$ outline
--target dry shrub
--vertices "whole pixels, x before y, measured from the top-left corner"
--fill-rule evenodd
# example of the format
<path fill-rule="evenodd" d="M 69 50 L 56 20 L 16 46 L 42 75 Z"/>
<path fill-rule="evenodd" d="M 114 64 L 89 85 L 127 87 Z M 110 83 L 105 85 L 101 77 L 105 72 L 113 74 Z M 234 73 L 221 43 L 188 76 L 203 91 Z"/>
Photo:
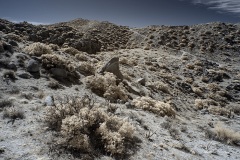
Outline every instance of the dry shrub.
<path fill-rule="evenodd" d="M 138 108 L 152 112 L 161 116 L 166 116 L 164 115 L 171 116 L 175 116 L 176 114 L 175 110 L 170 106 L 170 104 L 155 100 L 149 97 L 139 97 L 137 98 L 132 101 L 132 105 L 133 105 Z"/>
<path fill-rule="evenodd" d="M 11 107 L 13 104 L 13 102 L 9 100 L 1 100 L 0 103 L 0 109 L 7 107 Z"/>
<path fill-rule="evenodd" d="M 200 110 L 206 108 L 207 108 L 211 105 L 216 106 L 219 104 L 213 100 L 209 99 L 195 99 L 195 105 L 196 109 Z"/>
<path fill-rule="evenodd" d="M 2 45 L 4 45 L 2 41 L 0 41 L 0 53 L 3 52 L 4 52 L 4 46 Z"/>
<path fill-rule="evenodd" d="M 217 123 L 217 124 L 214 129 L 213 131 L 214 131 L 216 135 L 215 136 L 216 139 L 220 141 L 225 142 L 228 144 L 238 144 L 239 146 L 240 138 L 240 132 L 237 132 L 231 129 L 224 127 L 221 123 Z"/>
<path fill-rule="evenodd" d="M 232 115 L 231 114 L 231 111 L 229 109 L 223 108 L 219 106 L 210 106 L 208 109 L 210 113 L 217 115 L 228 116 Z"/>
<path fill-rule="evenodd" d="M 24 52 L 25 52 L 31 55 L 36 56 L 40 56 L 46 54 L 52 54 L 52 50 L 51 49 L 48 45 L 38 42 L 34 43 L 24 48 Z"/>
<path fill-rule="evenodd" d="M 240 105 L 238 104 L 233 104 L 228 107 L 228 108 L 236 114 L 240 115 Z"/>
<path fill-rule="evenodd" d="M 55 44 L 49 44 L 49 46 L 53 51 L 57 51 L 59 48 L 59 46 Z"/>
<path fill-rule="evenodd" d="M 164 82 L 159 81 L 155 82 L 151 83 L 151 81 L 148 85 L 147 83 L 147 86 L 154 90 L 159 90 L 165 93 L 170 94 L 171 94 L 169 90 L 169 86 L 168 85 L 163 83 Z"/>
<path fill-rule="evenodd" d="M 220 90 L 220 86 L 219 88 L 218 84 L 214 83 L 209 83 L 211 84 L 207 84 L 208 89 L 213 92 L 219 91 Z"/>
<path fill-rule="evenodd" d="M 7 39 L 13 40 L 18 42 L 22 42 L 23 40 L 21 37 L 15 34 L 11 33 L 8 34 L 4 37 Z"/>
<path fill-rule="evenodd" d="M 125 101 L 127 101 L 128 100 L 127 91 L 124 87 L 122 83 L 121 82 L 118 86 L 116 82 L 116 77 L 114 74 L 107 72 L 103 75 L 96 74 L 95 76 L 88 76 L 86 79 L 86 86 L 92 90 L 95 93 L 106 98 L 112 102 L 116 102 L 119 99 Z"/>
<path fill-rule="evenodd" d="M 78 71 L 84 75 L 87 76 L 96 74 L 95 73 L 95 69 L 94 65 L 88 62 L 81 62 L 79 66 L 78 67 Z"/>
<path fill-rule="evenodd" d="M 81 52 L 76 54 L 75 53 L 75 58 L 78 60 L 83 61 L 87 61 L 88 59 L 86 55 L 82 52 L 81 54 Z"/>
<path fill-rule="evenodd" d="M 48 85 L 47 86 L 52 89 L 59 89 L 64 87 L 60 84 L 59 83 L 58 81 L 52 80 L 48 83 Z"/>
<path fill-rule="evenodd" d="M 10 107 L 5 109 L 3 114 L 3 118 L 9 118 L 13 120 L 17 119 L 21 119 L 25 118 L 24 113 L 23 111 L 13 106 L 14 107 Z"/>
<path fill-rule="evenodd" d="M 154 84 L 156 88 L 157 89 L 165 93 L 170 94 L 171 94 L 169 90 L 169 86 L 168 85 L 163 83 L 164 82 L 159 81 L 155 83 Z"/>
<path fill-rule="evenodd" d="M 124 57 L 120 59 L 119 63 L 125 65 L 132 66 L 136 66 L 138 63 L 136 59 L 130 59 L 132 58 L 128 59 Z"/>
<path fill-rule="evenodd" d="M 6 70 L 3 74 L 4 79 L 5 78 L 10 78 L 8 79 L 15 80 L 16 78 L 16 76 L 14 71 L 8 70 L 7 72 Z"/>
<path fill-rule="evenodd" d="M 73 79 L 78 79 L 80 78 L 75 68 L 71 62 L 67 60 L 66 60 L 60 56 L 53 54 L 45 54 L 41 56 L 42 60 L 42 64 L 43 68 L 48 69 L 46 70 L 50 70 L 52 68 L 58 68 L 63 69 L 67 71 L 68 77 L 70 80 Z"/>
<path fill-rule="evenodd" d="M 131 148 L 135 142 L 134 137 L 135 128 L 128 122 L 119 117 L 108 114 L 104 109 L 95 104 L 89 96 L 85 96 L 82 98 L 74 97 L 70 98 L 68 97 L 65 102 L 61 101 L 60 103 L 55 106 L 48 106 L 45 119 L 48 125 L 51 129 L 55 130 L 61 134 L 61 136 L 56 137 L 58 147 L 66 149 L 69 151 L 79 152 L 80 153 L 87 154 L 90 156 L 95 156 L 101 154 L 110 154 L 113 156 L 126 156 Z M 132 145 L 128 145 L 132 143 Z"/>
<path fill-rule="evenodd" d="M 193 92 L 197 95 L 201 97 L 203 97 L 204 93 L 200 88 L 196 87 L 192 87 Z"/>
<path fill-rule="evenodd" d="M 64 48 L 62 49 L 64 52 L 74 56 L 74 55 L 82 53 L 80 51 L 72 47 L 67 47 L 69 48 Z"/>
<path fill-rule="evenodd" d="M 181 57 L 182 60 L 188 60 L 192 57 L 191 56 L 189 53 L 185 52 L 184 52 Z"/>

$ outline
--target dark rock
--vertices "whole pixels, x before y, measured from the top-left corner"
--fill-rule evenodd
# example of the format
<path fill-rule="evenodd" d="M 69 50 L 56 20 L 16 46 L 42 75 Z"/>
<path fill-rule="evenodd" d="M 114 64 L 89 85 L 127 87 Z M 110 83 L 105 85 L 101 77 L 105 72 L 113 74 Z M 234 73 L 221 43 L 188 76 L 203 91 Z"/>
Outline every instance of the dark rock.
<path fill-rule="evenodd" d="M 12 40 L 8 42 L 10 43 L 9 44 L 13 46 L 17 46 L 16 47 L 18 46 L 17 42 L 16 42 Z"/>
<path fill-rule="evenodd" d="M 17 66 L 15 62 L 11 61 L 8 65 L 7 67 L 8 69 L 17 70 Z"/>
<path fill-rule="evenodd" d="M 110 72 L 117 76 L 118 79 L 123 80 L 123 76 L 119 69 L 119 58 L 117 57 L 112 58 L 101 70 L 100 73 L 104 73 L 105 71 Z"/>
<path fill-rule="evenodd" d="M 17 71 L 16 74 L 18 76 L 21 78 L 26 79 L 30 79 L 32 77 L 28 72 L 22 71 Z"/>
<path fill-rule="evenodd" d="M 240 91 L 240 83 L 236 83 L 238 84 L 231 84 L 226 87 L 227 90 L 233 90 Z"/>
<path fill-rule="evenodd" d="M 3 46 L 5 51 L 6 50 L 10 52 L 10 53 L 14 53 L 13 46 L 9 44 L 4 43 Z"/>
<path fill-rule="evenodd" d="M 65 69 L 57 68 L 51 68 L 50 70 L 52 74 L 56 77 L 62 78 L 66 78 L 67 76 L 67 71 Z"/>
<path fill-rule="evenodd" d="M 180 82 L 177 83 L 179 89 L 183 92 L 185 92 L 189 93 L 193 92 L 191 86 L 186 83 Z"/>
<path fill-rule="evenodd" d="M 30 72 L 39 72 L 40 68 L 39 64 L 36 60 L 32 59 L 30 60 L 29 61 L 27 65 L 27 71 Z"/>

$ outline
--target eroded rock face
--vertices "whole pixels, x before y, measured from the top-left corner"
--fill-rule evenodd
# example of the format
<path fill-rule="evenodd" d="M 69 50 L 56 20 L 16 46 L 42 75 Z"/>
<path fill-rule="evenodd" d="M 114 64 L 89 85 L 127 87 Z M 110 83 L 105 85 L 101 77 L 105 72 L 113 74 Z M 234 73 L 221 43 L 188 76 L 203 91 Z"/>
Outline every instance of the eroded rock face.
<path fill-rule="evenodd" d="M 100 73 L 102 73 L 106 71 L 112 73 L 117 76 L 118 79 L 123 80 L 123 76 L 121 72 L 120 73 L 119 64 L 119 57 L 115 57 L 113 58 L 101 69 Z"/>

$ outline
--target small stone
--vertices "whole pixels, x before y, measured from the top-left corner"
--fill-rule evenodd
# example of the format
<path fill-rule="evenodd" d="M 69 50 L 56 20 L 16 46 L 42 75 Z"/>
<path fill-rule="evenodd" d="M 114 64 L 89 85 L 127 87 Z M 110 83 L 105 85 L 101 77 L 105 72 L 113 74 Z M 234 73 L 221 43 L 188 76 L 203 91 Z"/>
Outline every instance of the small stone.
<path fill-rule="evenodd" d="M 145 86 L 146 82 L 145 78 L 139 78 L 137 81 L 137 83 L 141 84 L 141 85 Z"/>
<path fill-rule="evenodd" d="M 24 71 L 17 71 L 16 74 L 18 77 L 25 79 L 30 79 L 32 76 L 28 73 Z"/>
<path fill-rule="evenodd" d="M 27 65 L 27 71 L 30 72 L 39 72 L 40 69 L 39 64 L 36 60 L 32 59 L 30 60 L 29 61 Z"/>
<path fill-rule="evenodd" d="M 54 100 L 53 96 L 47 96 L 44 101 L 44 105 L 49 106 L 53 106 L 54 104 Z"/>

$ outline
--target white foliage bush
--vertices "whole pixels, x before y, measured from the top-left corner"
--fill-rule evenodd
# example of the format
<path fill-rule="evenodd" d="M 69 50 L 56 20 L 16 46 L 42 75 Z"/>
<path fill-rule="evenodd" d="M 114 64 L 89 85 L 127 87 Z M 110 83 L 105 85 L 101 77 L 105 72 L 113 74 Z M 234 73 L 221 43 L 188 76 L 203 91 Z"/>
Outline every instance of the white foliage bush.
<path fill-rule="evenodd" d="M 93 92 L 106 98 L 111 101 L 115 101 L 119 99 L 125 101 L 127 101 L 128 100 L 127 91 L 122 83 L 119 83 L 119 85 L 116 84 L 116 80 L 117 80 L 115 75 L 111 73 L 107 72 L 103 75 L 97 74 L 94 76 L 88 76 L 86 79 L 86 84 L 88 88 L 90 88 Z"/>
<path fill-rule="evenodd" d="M 132 101 L 132 103 L 135 107 L 152 112 L 161 116 L 166 116 L 164 115 L 171 116 L 175 116 L 176 114 L 175 110 L 170 106 L 170 104 L 155 100 L 149 97 L 138 97 Z"/>
<path fill-rule="evenodd" d="M 24 48 L 24 52 L 25 52 L 31 55 L 36 56 L 40 56 L 44 54 L 52 54 L 52 50 L 51 49 L 48 45 L 38 42 L 34 43 Z"/>
<path fill-rule="evenodd" d="M 90 155 L 96 153 L 95 148 L 102 152 L 111 154 L 113 156 L 119 156 L 128 155 L 129 143 L 134 144 L 134 134 L 135 130 L 134 126 L 127 121 L 123 119 L 109 113 L 101 107 L 93 102 L 89 97 L 84 97 L 82 98 L 73 98 L 64 103 L 60 103 L 54 106 L 48 106 L 45 118 L 45 120 L 50 128 L 54 130 L 59 132 L 62 136 L 57 137 L 57 144 L 65 148 L 83 153 L 86 153 Z"/>

